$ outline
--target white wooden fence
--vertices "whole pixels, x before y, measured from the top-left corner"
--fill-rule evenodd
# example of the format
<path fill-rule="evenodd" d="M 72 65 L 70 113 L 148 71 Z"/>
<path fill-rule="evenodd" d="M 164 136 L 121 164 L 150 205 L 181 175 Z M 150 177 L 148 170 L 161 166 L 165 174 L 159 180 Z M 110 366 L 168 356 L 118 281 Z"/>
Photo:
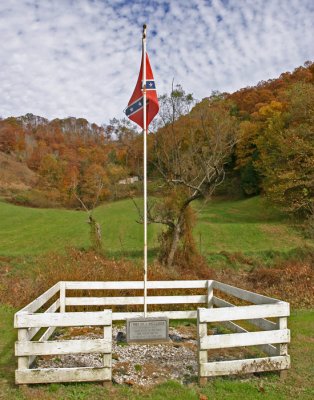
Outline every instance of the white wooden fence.
<path fill-rule="evenodd" d="M 183 280 L 181 281 L 147 281 L 147 291 L 153 290 L 172 291 L 172 295 L 153 295 L 147 297 L 148 310 L 147 317 L 157 317 L 164 316 L 170 319 L 197 319 L 197 305 L 202 305 L 207 307 L 209 303 L 210 289 L 212 281 L 204 280 L 199 280 L 193 281 Z M 130 308 L 144 304 L 144 298 L 142 295 L 130 296 L 126 295 L 125 291 L 130 292 L 135 291 L 143 293 L 144 286 L 143 281 L 98 282 L 62 282 L 64 289 L 60 300 L 65 309 L 70 306 L 89 308 L 97 307 L 101 306 L 117 308 Z M 89 292 L 95 290 L 108 291 L 112 292 L 116 290 L 122 291 L 123 295 L 118 297 L 110 296 L 89 297 L 91 296 L 79 297 L 72 296 L 69 292 L 74 290 L 88 290 Z M 143 307 L 140 307 L 141 311 L 112 311 L 112 317 L 113 321 L 122 321 L 130 318 L 143 317 Z M 177 295 L 173 295 L 173 291 L 181 289 L 192 289 L 201 290 L 203 294 L 193 295 Z M 170 309 L 163 311 L 149 311 L 150 306 L 163 305 Z M 177 305 L 181 310 L 174 311 L 173 305 Z M 190 310 L 185 310 L 190 303 Z"/>
<path fill-rule="evenodd" d="M 16 384 L 60 382 L 89 381 L 110 381 L 112 376 L 111 364 L 112 332 L 112 321 L 124 320 L 143 316 L 143 312 L 124 310 L 144 304 L 144 297 L 138 295 L 130 296 L 125 293 L 143 291 L 143 281 L 99 282 L 69 281 L 56 284 L 24 308 L 15 314 L 14 326 L 18 329 L 18 340 L 15 347 L 15 353 L 18 358 L 18 368 L 16 372 Z M 159 290 L 157 295 L 149 295 L 147 299 L 148 309 L 147 317 L 165 316 L 171 319 L 198 319 L 198 340 L 199 376 L 201 384 L 207 377 L 227 374 L 286 369 L 290 363 L 286 344 L 289 340 L 289 332 L 286 328 L 289 304 L 211 280 L 184 281 L 148 281 L 147 286 L 149 291 Z M 37 355 L 68 354 L 75 353 L 103 353 L 104 364 L 102 368 L 83 367 L 79 368 L 62 368 L 32 369 L 31 365 Z M 208 363 L 207 353 L 209 349 L 257 345 L 270 357 L 257 359 Z M 69 327 L 71 326 L 103 326 L 104 332 L 103 339 L 57 341 L 49 340 L 56 327 Z M 207 326 L 208 322 L 220 322 L 236 333 L 207 336 Z M 248 306 L 236 306 L 214 295 L 214 289 L 256 304 Z M 250 332 L 232 321 L 245 319 L 254 326 L 260 328 L 264 332 Z M 160 308 L 160 304 L 168 310 L 158 311 L 148 311 L 152 306 Z M 268 316 L 279 318 L 277 323 L 267 320 Z M 159 295 L 164 290 L 172 291 L 172 295 Z M 187 293 L 180 295 L 173 295 L 173 290 Z M 73 306 L 76 310 L 83 306 L 85 312 L 73 311 Z M 115 291 L 122 292 L 122 296 L 112 296 Z M 89 295 L 95 290 L 98 296 Z M 77 292 L 86 294 L 78 296 Z M 108 291 L 108 295 L 102 295 Z M 273 345 L 279 343 L 278 347 Z M 95 311 L 85 311 L 90 309 Z"/>
<path fill-rule="evenodd" d="M 72 312 L 66 313 L 64 309 L 64 282 L 59 282 L 48 290 L 27 306 L 15 314 L 14 325 L 18 330 L 18 340 L 15 344 L 15 354 L 18 358 L 18 368 L 15 372 L 15 380 L 17 384 L 49 383 L 54 382 L 99 381 L 111 381 L 112 375 L 111 363 L 112 341 L 112 310 L 105 310 L 101 312 Z M 103 367 L 53 368 L 31 369 L 30 367 L 37 355 L 45 355 L 76 354 L 77 353 L 103 353 Z M 47 341 L 57 327 L 69 327 L 71 326 L 102 326 L 104 333 L 103 339 Z M 43 312 L 38 312 L 48 301 L 54 298 L 58 293 L 59 297 Z M 31 340 L 39 334 L 38 340 Z M 42 328 L 46 329 L 41 335 Z"/>
<path fill-rule="evenodd" d="M 288 303 L 264 296 L 215 281 L 212 281 L 212 292 L 210 308 L 198 308 L 198 342 L 199 380 L 200 384 L 205 384 L 207 377 L 238 374 L 242 374 L 278 370 L 287 370 L 290 366 L 290 358 L 288 354 L 287 344 L 290 340 L 290 332 L 287 328 L 287 318 L 290 312 Z M 256 346 L 267 356 L 256 358 L 208 362 L 208 350 L 230 348 L 231 347 Z M 231 333 L 208 335 L 208 323 L 216 323 L 223 324 Z M 249 304 L 238 306 L 214 295 L 216 290 L 240 300 Z M 266 318 L 276 318 L 276 323 Z M 249 332 L 248 327 L 254 328 Z M 231 321 L 242 321 L 236 323 Z M 245 327 L 241 325 L 244 321 Z"/>

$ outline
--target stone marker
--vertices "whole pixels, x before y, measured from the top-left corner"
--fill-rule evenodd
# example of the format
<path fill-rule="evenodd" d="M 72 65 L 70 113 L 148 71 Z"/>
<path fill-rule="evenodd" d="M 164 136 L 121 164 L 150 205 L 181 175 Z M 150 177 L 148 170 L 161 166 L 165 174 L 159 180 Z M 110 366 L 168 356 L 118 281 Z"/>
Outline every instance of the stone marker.
<path fill-rule="evenodd" d="M 127 319 L 127 342 L 141 342 L 146 343 L 161 342 L 165 342 L 169 341 L 169 337 L 168 333 L 169 329 L 169 321 L 167 317 L 160 317 L 156 318 L 141 318 Z"/>

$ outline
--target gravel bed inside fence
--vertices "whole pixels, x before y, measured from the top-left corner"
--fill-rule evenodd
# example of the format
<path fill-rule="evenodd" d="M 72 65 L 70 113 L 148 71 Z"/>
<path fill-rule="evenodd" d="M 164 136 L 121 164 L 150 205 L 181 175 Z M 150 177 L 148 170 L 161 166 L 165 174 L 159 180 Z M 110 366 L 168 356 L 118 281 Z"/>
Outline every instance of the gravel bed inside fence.
<path fill-rule="evenodd" d="M 118 327 L 114 326 L 113 329 L 112 357 L 113 381 L 119 384 L 138 385 L 151 386 L 172 379 L 178 380 L 184 383 L 189 383 L 197 380 L 197 351 L 196 330 L 196 326 L 184 326 L 176 328 L 169 327 L 169 333 L 170 339 L 169 343 L 152 345 L 138 344 L 126 344 L 126 330 L 125 326 Z M 83 367 L 102 367 L 102 354 L 74 354 L 72 355 L 45 356 L 37 357 L 34 367 L 39 368 L 60 368 Z M 55 340 L 94 339 L 102 338 L 102 330 L 99 328 L 85 327 L 83 328 L 76 328 L 60 329 L 51 338 Z"/>
<path fill-rule="evenodd" d="M 122 326 L 113 326 L 112 357 L 112 370 L 113 382 L 120 384 L 147 386 L 152 386 L 170 380 L 177 380 L 184 384 L 188 384 L 197 381 L 198 375 L 196 325 L 182 325 L 175 328 L 169 327 L 170 342 L 163 344 L 127 344 L 126 339 L 126 326 Z M 92 354 L 82 354 L 42 356 L 38 356 L 32 368 L 64 368 L 87 367 L 103 367 L 102 354 L 96 352 Z M 98 339 L 103 337 L 103 329 L 96 327 L 73 327 L 71 328 L 60 328 L 52 335 L 51 340 L 69 340 Z M 257 355 L 253 349 L 236 348 L 232 349 L 226 349 L 212 350 L 209 354 L 209 361 L 219 361 L 249 358 L 253 358 Z M 217 328 L 213 328 L 210 334 L 218 334 Z M 246 375 L 242 375 L 242 379 L 247 379 Z"/>

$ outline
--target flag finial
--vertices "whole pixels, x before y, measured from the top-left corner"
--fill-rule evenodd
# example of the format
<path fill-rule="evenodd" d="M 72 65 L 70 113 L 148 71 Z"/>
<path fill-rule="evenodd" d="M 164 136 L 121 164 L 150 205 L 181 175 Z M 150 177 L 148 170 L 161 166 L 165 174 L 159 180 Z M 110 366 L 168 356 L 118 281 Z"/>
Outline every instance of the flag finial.
<path fill-rule="evenodd" d="M 146 32 L 147 26 L 145 23 L 143 26 L 143 39 L 147 38 L 146 37 Z"/>

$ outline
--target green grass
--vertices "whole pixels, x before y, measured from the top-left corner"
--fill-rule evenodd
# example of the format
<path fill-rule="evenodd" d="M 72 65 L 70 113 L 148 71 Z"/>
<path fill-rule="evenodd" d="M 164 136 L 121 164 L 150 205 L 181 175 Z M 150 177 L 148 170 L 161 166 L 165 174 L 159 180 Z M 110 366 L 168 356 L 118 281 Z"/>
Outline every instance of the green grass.
<path fill-rule="evenodd" d="M 90 247 L 89 232 L 89 226 L 87 222 L 87 216 L 86 212 L 55 209 L 39 209 L 16 206 L 11 204 L 0 202 L 0 256 L 13 256 L 36 255 L 51 251 L 61 251 L 67 246 L 73 246 L 81 248 L 86 248 Z M 116 255 L 130 257 L 141 257 L 143 250 L 142 237 L 143 225 L 137 223 L 138 214 L 131 200 L 124 200 L 106 204 L 95 209 L 95 216 L 102 226 L 104 249 L 111 255 Z M 154 246 L 156 242 L 157 227 L 152 225 L 148 229 L 148 239 L 151 245 L 149 250 L 152 258 L 154 254 Z"/>
<path fill-rule="evenodd" d="M 299 232 L 292 228 L 286 218 L 278 211 L 271 207 L 260 197 L 255 197 L 250 199 L 231 201 L 216 201 L 206 204 L 198 203 L 195 207 L 197 214 L 197 224 L 194 230 L 195 237 L 199 250 L 210 261 L 217 262 L 217 264 L 225 259 L 225 254 L 242 253 L 247 256 L 260 257 L 264 259 L 269 257 L 272 258 L 277 255 L 283 256 L 290 253 L 306 244 L 311 246 L 311 242 L 304 239 Z"/>
<path fill-rule="evenodd" d="M 289 319 L 289 327 L 292 333 L 292 340 L 288 350 L 291 355 L 292 367 L 285 381 L 281 381 L 275 373 L 262 374 L 258 377 L 254 376 L 244 380 L 237 378 L 217 378 L 210 380 L 204 388 L 200 388 L 194 383 L 188 385 L 183 385 L 178 382 L 170 381 L 151 389 L 142 390 L 125 386 L 115 385 L 111 388 L 105 388 L 98 384 L 92 383 L 37 385 L 22 388 L 17 388 L 14 384 L 14 371 L 16 367 L 16 363 L 13 352 L 16 333 L 13 328 L 13 320 L 14 310 L 5 306 L 0 306 L 0 399 L 7 400 L 62 400 L 86 400 L 91 399 L 95 400 L 106 399 L 121 400 L 125 399 L 134 400 L 199 400 L 200 393 L 206 395 L 208 399 L 223 400 L 227 399 L 234 400 L 254 400 L 258 399 L 277 400 L 286 400 L 290 399 L 311 400 L 314 395 L 313 384 L 314 372 L 313 368 L 314 352 L 313 332 L 314 328 L 314 312 L 309 310 L 294 311 Z"/>
<path fill-rule="evenodd" d="M 15 361 L 13 353 L 14 343 L 16 339 L 16 333 L 13 329 L 13 313 L 16 311 L 12 308 L 7 306 L 0 305 L 0 369 L 0 382 L 4 380 L 13 383 L 12 369 L 15 363 Z"/>
<path fill-rule="evenodd" d="M 279 253 L 287 253 L 310 242 L 304 240 L 297 231 L 292 229 L 281 214 L 267 205 L 261 198 L 256 197 L 247 200 L 227 201 L 216 201 L 205 204 L 200 203 L 194 204 L 197 211 L 197 223 L 194 230 L 196 242 L 202 254 L 206 256 L 208 260 L 219 263 L 225 257 L 223 252 L 232 253 L 240 252 L 246 255 L 267 257 Z M 67 246 L 74 246 L 80 248 L 88 248 L 90 244 L 89 237 L 89 227 L 86 213 L 79 211 L 52 209 L 37 209 L 17 206 L 0 201 L 0 256 L 13 256 L 36 255 L 51 251 L 61 251 Z M 102 226 L 104 248 L 109 256 L 122 256 L 130 258 L 142 258 L 143 238 L 143 226 L 137 223 L 138 214 L 131 200 L 123 200 L 102 205 L 95 210 L 95 216 Z M 148 229 L 149 257 L 151 261 L 156 254 L 157 244 L 157 236 L 160 226 L 152 224 Z M 142 202 L 138 200 L 140 207 Z"/>

